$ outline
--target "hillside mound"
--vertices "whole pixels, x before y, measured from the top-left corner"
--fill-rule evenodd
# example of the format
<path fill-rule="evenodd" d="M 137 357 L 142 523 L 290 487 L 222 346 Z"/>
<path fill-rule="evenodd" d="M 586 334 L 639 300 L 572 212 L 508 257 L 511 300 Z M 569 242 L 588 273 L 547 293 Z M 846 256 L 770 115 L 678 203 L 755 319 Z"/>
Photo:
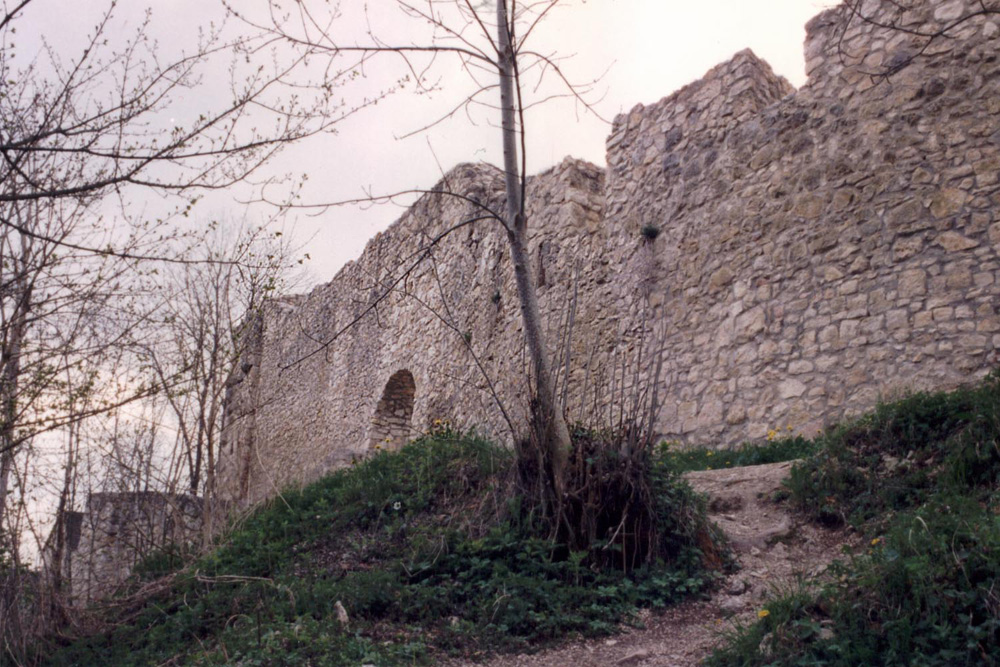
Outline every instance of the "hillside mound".
<path fill-rule="evenodd" d="M 586 552 L 569 552 L 518 520 L 517 502 L 511 495 L 512 453 L 476 438 L 443 430 L 396 452 L 379 454 L 299 491 L 287 493 L 243 520 L 218 549 L 180 570 L 164 573 L 153 558 L 136 574 L 134 595 L 107 602 L 103 630 L 39 648 L 36 664 L 99 664 L 393 665 L 397 664 L 624 665 L 980 665 L 1000 662 L 1000 372 L 977 385 L 946 393 L 920 393 L 884 405 L 809 442 L 793 437 L 731 450 L 676 452 L 661 446 L 648 461 L 658 519 L 675 548 L 670 559 L 628 574 L 599 568 Z M 706 515 L 728 537 L 734 568 L 713 572 L 705 555 Z M 774 461 L 798 452 L 798 462 Z"/>
<path fill-rule="evenodd" d="M 513 453 L 469 434 L 454 433 L 446 426 L 396 452 L 381 451 L 302 490 L 286 492 L 238 523 L 218 548 L 176 572 L 162 571 L 165 558 L 153 558 L 137 569 L 133 592 L 88 613 L 104 627 L 67 644 L 60 640 L 44 651 L 46 664 L 193 664 L 332 665 L 436 663 L 448 656 L 479 660 L 497 651 L 526 650 L 570 637 L 608 635 L 643 608 L 669 606 L 706 590 L 718 576 L 707 566 L 721 562 L 700 502 L 687 484 L 658 456 L 648 458 L 646 474 L 655 512 L 660 558 L 655 564 L 626 572 L 610 565 L 628 561 L 612 557 L 623 541 L 602 536 L 590 549 L 572 550 L 551 540 L 519 503 Z"/>

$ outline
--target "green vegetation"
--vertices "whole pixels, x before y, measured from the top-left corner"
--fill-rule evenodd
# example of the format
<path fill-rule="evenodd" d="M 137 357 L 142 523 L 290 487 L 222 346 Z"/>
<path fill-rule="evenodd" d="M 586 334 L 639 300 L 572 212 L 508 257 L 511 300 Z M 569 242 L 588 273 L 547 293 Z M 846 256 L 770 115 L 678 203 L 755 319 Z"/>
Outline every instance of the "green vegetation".
<path fill-rule="evenodd" d="M 985 500 L 995 491 L 1000 470 L 1000 450 L 997 445 L 1000 428 L 1000 376 L 995 374 L 978 386 L 947 393 L 919 393 L 894 403 L 881 405 L 873 412 L 824 436 L 819 453 L 794 471 L 789 486 L 800 508 L 819 520 L 831 523 L 845 522 L 861 527 L 873 521 L 877 524 L 889 521 L 895 512 L 919 507 L 936 495 L 944 493 L 973 496 Z"/>
<path fill-rule="evenodd" d="M 37 656 L 46 664 L 157 664 L 332 665 L 433 663 L 442 652 L 476 658 L 497 650 L 532 650 L 559 638 L 612 632 L 642 607 L 661 607 L 706 590 L 723 560 L 696 496 L 678 477 L 682 470 L 732 467 L 801 458 L 787 483 L 789 502 L 819 523 L 851 527 L 863 536 L 864 549 L 834 565 L 825 584 L 808 583 L 769 602 L 757 622 L 735 630 L 710 660 L 710 665 L 971 665 L 1000 664 L 1000 373 L 976 386 L 948 393 L 920 393 L 890 404 L 812 440 L 781 436 L 729 450 L 675 450 L 666 444 L 642 460 L 655 515 L 657 564 L 622 573 L 630 559 L 602 532 L 589 548 L 573 549 L 552 539 L 517 501 L 518 472 L 512 453 L 473 436 L 442 430 L 392 454 L 383 452 L 304 489 L 284 494 L 234 527 L 220 548 L 178 570 L 186 554 L 160 553 L 136 569 L 135 590 L 146 587 L 143 597 L 122 598 L 106 632 L 70 640 L 55 640 Z M 606 434 L 577 430 L 574 479 L 614 486 L 622 472 L 614 447 L 600 446 Z M 341 608 L 350 616 L 346 626 L 337 618 Z"/>
<path fill-rule="evenodd" d="M 121 604 L 122 619 L 109 622 L 107 632 L 48 647 L 41 661 L 50 664 L 150 665 L 174 659 L 178 664 L 309 665 L 407 664 L 432 662 L 438 651 L 474 657 L 495 650 L 532 649 L 566 635 L 606 634 L 628 620 L 638 607 L 661 607 L 704 590 L 714 579 L 701 548 L 714 546 L 695 495 L 660 458 L 646 459 L 665 558 L 626 577 L 619 569 L 601 569 L 599 552 L 617 547 L 602 540 L 587 551 L 571 552 L 539 534 L 511 499 L 513 454 L 471 435 L 458 435 L 445 428 L 394 453 L 381 453 L 299 491 L 286 493 L 236 526 L 219 549 L 172 574 L 172 585 L 136 604 Z M 143 565 L 136 587 L 164 574 L 177 558 L 165 553 Z M 340 605 L 350 617 L 346 627 L 337 619 Z"/>
<path fill-rule="evenodd" d="M 1000 430 L 1000 374 L 995 373 L 977 386 L 948 393 L 921 393 L 877 408 L 874 412 L 817 439 L 817 453 L 795 468 L 788 484 L 792 503 L 819 522 L 851 525 L 863 535 L 867 548 L 833 567 L 831 581 L 821 586 L 805 587 L 771 602 L 759 622 L 735 631 L 724 648 L 716 652 L 709 664 L 722 665 L 994 665 L 1000 663 Z"/>
<path fill-rule="evenodd" d="M 674 443 L 665 442 L 660 445 L 660 455 L 672 469 L 679 473 L 694 471 L 730 468 L 788 461 L 808 457 L 817 451 L 817 442 L 798 436 L 783 437 L 774 435 L 765 442 L 759 443 L 748 442 L 732 448 L 722 449 L 712 449 L 703 447 L 677 448 Z"/>

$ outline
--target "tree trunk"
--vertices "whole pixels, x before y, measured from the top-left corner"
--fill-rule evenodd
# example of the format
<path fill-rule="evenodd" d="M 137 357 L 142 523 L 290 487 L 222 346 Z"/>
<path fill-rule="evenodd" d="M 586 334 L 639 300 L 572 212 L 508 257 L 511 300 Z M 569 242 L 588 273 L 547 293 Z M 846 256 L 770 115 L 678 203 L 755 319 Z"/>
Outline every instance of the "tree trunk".
<path fill-rule="evenodd" d="M 504 168 L 507 202 L 505 218 L 523 323 L 525 339 L 535 373 L 537 409 L 535 427 L 539 445 L 550 465 L 553 485 L 558 500 L 562 498 L 565 488 L 565 475 L 571 444 L 569 431 L 564 416 L 557 403 L 548 355 L 543 334 L 537 296 L 537 282 L 532 272 L 527 242 L 527 219 L 525 214 L 517 148 L 517 125 L 514 88 L 515 80 L 514 54 L 505 0 L 497 0 L 497 12 Z"/>
<path fill-rule="evenodd" d="M 13 465 L 16 446 L 16 437 L 17 405 L 19 384 L 22 341 L 27 329 L 27 310 L 31 302 L 31 288 L 20 286 L 15 291 L 17 298 L 6 348 L 0 351 L 0 430 L 0 542 L 5 539 L 2 533 L 3 521 L 6 516 L 9 478 Z"/>

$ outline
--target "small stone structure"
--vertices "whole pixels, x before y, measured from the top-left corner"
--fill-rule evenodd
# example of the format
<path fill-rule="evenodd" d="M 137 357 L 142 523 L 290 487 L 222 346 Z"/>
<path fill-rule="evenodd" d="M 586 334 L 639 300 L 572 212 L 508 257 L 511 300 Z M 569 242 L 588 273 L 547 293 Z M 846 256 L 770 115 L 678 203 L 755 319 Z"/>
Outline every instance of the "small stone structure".
<path fill-rule="evenodd" d="M 64 531 L 62 543 L 59 547 L 55 530 L 50 536 L 43 553 L 47 571 L 60 574 L 63 595 L 74 604 L 84 604 L 109 596 L 122 584 L 139 561 L 156 550 L 172 545 L 186 545 L 200 542 L 204 500 L 193 496 L 150 492 L 91 493 L 84 512 L 64 512 L 62 519 Z"/>
<path fill-rule="evenodd" d="M 890 30 L 859 21 L 843 6 L 822 13 L 806 26 L 807 83 L 797 91 L 747 50 L 667 98 L 617 117 L 608 139 L 607 170 L 572 159 L 530 180 L 528 204 L 536 278 L 570 419 L 593 420 L 625 409 L 622 387 L 650 381 L 649 349 L 663 350 L 656 434 L 689 443 L 735 443 L 780 427 L 808 434 L 907 389 L 952 387 L 984 375 L 997 363 L 1000 344 L 1000 45 L 995 17 L 978 16 L 928 44 L 913 33 L 945 25 L 980 6 L 972 0 L 862 4 L 894 13 L 880 17 L 910 31 Z M 394 446 L 444 417 L 509 443 L 528 412 L 527 369 L 513 279 L 503 232 L 487 220 L 445 231 L 504 203 L 501 174 L 491 166 L 461 165 L 435 188 L 463 196 L 428 193 L 329 283 L 303 295 L 270 303 L 253 324 L 245 356 L 231 378 L 217 484 L 224 499 L 246 503 L 269 497 L 285 485 L 307 482 L 382 443 Z"/>

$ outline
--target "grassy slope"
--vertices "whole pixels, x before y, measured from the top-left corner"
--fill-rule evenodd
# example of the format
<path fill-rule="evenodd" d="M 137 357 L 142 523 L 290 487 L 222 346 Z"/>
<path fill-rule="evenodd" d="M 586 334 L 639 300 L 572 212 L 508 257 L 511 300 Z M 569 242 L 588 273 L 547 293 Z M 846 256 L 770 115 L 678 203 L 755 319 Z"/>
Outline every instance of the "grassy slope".
<path fill-rule="evenodd" d="M 662 443 L 661 454 L 666 464 L 679 473 L 695 471 L 732 468 L 788 461 L 808 457 L 817 452 L 818 442 L 798 436 L 783 436 L 775 433 L 764 443 L 748 442 L 729 449 L 719 449 L 699 447 L 678 449 L 670 443 Z"/>
<path fill-rule="evenodd" d="M 835 429 L 815 441 L 816 453 L 795 468 L 788 484 L 792 502 L 815 520 L 831 524 L 849 523 L 865 535 L 869 549 L 836 565 L 832 582 L 820 587 L 806 587 L 772 601 L 761 621 L 735 632 L 709 663 L 713 665 L 1000 665 L 1000 423 L 1000 375 L 995 374 L 976 387 L 945 393 L 922 393 L 881 407 L 852 423 Z"/>
<path fill-rule="evenodd" d="M 172 657 L 182 664 L 395 664 L 432 661 L 435 652 L 448 651 L 476 657 L 488 650 L 529 648 L 568 634 L 610 632 L 638 606 L 662 606 L 703 589 L 712 577 L 700 569 L 690 527 L 670 523 L 696 505 L 688 488 L 677 481 L 677 471 L 747 465 L 805 457 L 788 482 L 791 502 L 818 522 L 852 525 L 867 536 L 870 549 L 835 566 L 832 584 L 802 589 L 771 601 L 766 618 L 733 634 L 710 662 L 715 665 L 975 665 L 1000 663 L 1000 378 L 994 376 L 977 387 L 948 393 L 918 394 L 878 410 L 811 441 L 789 437 L 724 451 L 661 449 L 651 464 L 664 533 L 678 535 L 674 561 L 630 578 L 586 568 L 586 553 L 555 559 L 550 544 L 502 517 L 512 516 L 502 494 L 511 454 L 477 439 L 442 432 L 393 454 L 383 454 L 270 504 L 233 531 L 224 546 L 179 574 L 174 586 L 139 609 L 136 615 L 113 631 L 50 649 L 43 658 L 50 664 L 158 664 Z M 352 617 L 346 629 L 335 619 L 338 600 Z M 147 577 L 159 574 L 151 560 Z"/>
<path fill-rule="evenodd" d="M 436 651 L 475 656 L 489 651 L 533 648 L 568 634 L 598 634 L 612 631 L 639 606 L 662 606 L 703 590 L 711 580 L 695 547 L 697 526 L 675 524 L 677 517 L 702 517 L 693 494 L 661 460 L 650 463 L 661 529 L 673 558 L 627 579 L 619 572 L 593 571 L 586 553 L 565 554 L 514 521 L 504 493 L 512 462 L 510 453 L 474 437 L 441 432 L 393 453 L 382 453 L 297 492 L 288 492 L 235 527 L 221 547 L 178 573 L 172 585 L 134 609 L 111 631 L 48 647 L 40 657 L 43 663 L 61 665 L 105 664 L 150 665 L 173 659 L 177 664 L 312 665 L 403 664 L 432 661 Z M 150 560 L 142 572 L 147 580 L 159 576 L 163 558 Z M 346 628 L 338 621 L 338 601 L 351 617 Z"/>

